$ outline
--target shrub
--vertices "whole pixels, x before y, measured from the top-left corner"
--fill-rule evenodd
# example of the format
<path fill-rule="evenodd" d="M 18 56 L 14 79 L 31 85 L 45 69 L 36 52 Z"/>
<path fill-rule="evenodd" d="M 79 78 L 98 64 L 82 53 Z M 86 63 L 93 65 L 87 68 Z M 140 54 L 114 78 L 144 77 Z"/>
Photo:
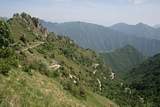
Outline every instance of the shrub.
<path fill-rule="evenodd" d="M 28 73 L 31 72 L 31 66 L 24 66 L 23 71 Z"/>
<path fill-rule="evenodd" d="M 27 43 L 27 39 L 26 39 L 25 35 L 22 35 L 20 38 L 20 39 L 25 45 Z"/>
<path fill-rule="evenodd" d="M 73 84 L 71 80 L 66 80 L 62 82 L 63 88 L 66 90 L 70 90 L 71 92 L 73 85 Z"/>
<path fill-rule="evenodd" d="M 49 71 L 46 63 L 45 63 L 41 61 L 37 60 L 38 61 L 31 62 L 33 63 L 29 65 L 31 69 L 37 70 L 38 71 L 42 74 L 49 76 Z"/>
<path fill-rule="evenodd" d="M 84 87 L 80 87 L 80 96 L 82 97 L 86 97 L 86 93 Z"/>
<path fill-rule="evenodd" d="M 0 73 L 4 74 L 5 75 L 8 73 L 12 66 L 13 67 L 17 67 L 18 65 L 18 58 L 17 60 L 15 53 L 13 52 L 15 51 L 10 48 L 6 48 L 4 49 L 0 49 Z"/>
<path fill-rule="evenodd" d="M 49 75 L 47 76 L 51 77 L 56 78 L 60 76 L 60 74 L 59 70 L 54 71 L 56 70 L 50 70 L 49 73 Z"/>
<path fill-rule="evenodd" d="M 17 66 L 17 60 L 13 49 L 8 47 L 11 45 L 9 44 L 13 43 L 13 41 L 10 36 L 11 32 L 10 34 L 10 30 L 6 22 L 2 21 L 0 21 L 0 73 L 6 75 L 7 75 L 7 74 L 11 68 L 13 66 Z"/>
<path fill-rule="evenodd" d="M 34 53 L 33 49 L 30 49 L 29 47 L 28 51 L 32 54 Z"/>
<path fill-rule="evenodd" d="M 0 49 L 0 58 L 6 58 L 10 57 L 14 55 L 14 50 L 10 48 L 6 48 L 4 49 Z"/>
<path fill-rule="evenodd" d="M 39 65 L 39 71 L 43 72 L 48 71 L 48 67 L 47 67 L 46 63 L 40 62 Z"/>
<path fill-rule="evenodd" d="M 62 84 L 65 90 L 69 91 L 72 95 L 78 98 L 81 98 L 86 99 L 86 93 L 84 87 L 83 87 L 80 85 L 75 85 L 72 80 L 66 80 L 62 82 Z"/>
<path fill-rule="evenodd" d="M 50 56 L 50 58 L 55 58 L 55 54 L 53 52 Z"/>
<path fill-rule="evenodd" d="M 9 71 L 11 68 L 11 66 L 4 61 L 0 61 L 0 73 L 4 75 L 7 75 Z"/>
<path fill-rule="evenodd" d="M 0 48 L 6 47 L 10 46 L 8 45 L 13 42 L 13 41 L 10 36 L 10 31 L 8 26 L 6 22 L 0 20 Z"/>
<path fill-rule="evenodd" d="M 40 26 L 39 19 L 34 17 L 32 18 L 33 24 L 36 25 L 34 26 L 38 28 Z"/>
<path fill-rule="evenodd" d="M 68 57 L 72 58 L 74 51 L 70 48 L 66 48 L 62 49 L 63 54 L 67 57 Z"/>

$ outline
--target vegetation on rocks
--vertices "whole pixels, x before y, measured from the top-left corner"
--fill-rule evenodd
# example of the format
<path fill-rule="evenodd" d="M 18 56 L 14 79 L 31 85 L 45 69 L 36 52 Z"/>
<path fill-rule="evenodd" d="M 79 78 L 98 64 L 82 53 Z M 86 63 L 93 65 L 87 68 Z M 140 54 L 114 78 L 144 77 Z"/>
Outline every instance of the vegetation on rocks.
<path fill-rule="evenodd" d="M 117 105 L 103 97 L 96 94 L 101 93 L 99 84 L 97 80 L 103 81 L 102 75 L 105 75 L 109 77 L 109 71 L 107 67 L 102 63 L 96 53 L 90 50 L 86 50 L 76 45 L 73 41 L 66 37 L 59 36 L 53 33 L 49 33 L 39 22 L 39 19 L 32 17 L 25 13 L 20 14 L 14 14 L 13 18 L 6 21 L 0 21 L 0 38 L 1 42 L 0 46 L 0 80 L 1 78 L 0 87 L 0 106 L 20 107 L 29 106 L 41 106 L 48 107 L 52 106 L 61 107 L 73 107 L 77 106 L 96 107 L 106 107 L 110 105 L 114 107 L 117 107 Z M 92 65 L 99 64 L 99 67 L 96 68 Z M 98 73 L 94 75 L 93 71 L 96 69 Z M 103 101 L 100 100 L 103 99 Z"/>

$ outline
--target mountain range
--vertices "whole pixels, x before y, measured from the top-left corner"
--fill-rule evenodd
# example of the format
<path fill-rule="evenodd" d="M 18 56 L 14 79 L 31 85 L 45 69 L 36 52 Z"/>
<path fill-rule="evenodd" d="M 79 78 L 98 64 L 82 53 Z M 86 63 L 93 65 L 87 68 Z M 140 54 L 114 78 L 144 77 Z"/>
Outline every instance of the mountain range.
<path fill-rule="evenodd" d="M 149 50 L 155 50 L 159 43 L 159 40 L 152 39 L 148 37 L 142 37 L 132 36 L 110 28 L 94 24 L 80 22 L 62 23 L 62 25 L 57 23 L 49 23 L 51 27 L 56 25 L 57 31 L 61 29 L 74 35 L 70 37 L 74 37 L 81 43 L 85 43 L 83 48 L 74 42 L 77 42 L 73 40 L 61 34 L 61 32 L 50 32 L 42 25 L 42 21 L 25 13 L 20 14 L 16 13 L 13 17 L 6 20 L 0 19 L 0 106 L 5 107 L 42 107 L 76 107 L 74 106 L 83 107 L 159 107 L 160 85 L 159 73 L 160 69 L 160 56 L 157 51 L 149 53 Z M 121 78 L 117 73 L 122 70 L 126 73 Z M 85 49 L 89 43 L 97 52 L 90 49 Z M 146 59 L 147 58 L 143 56 L 146 51 L 148 55 L 155 55 Z M 144 47 L 149 49 L 141 53 Z M 101 52 L 102 46 L 104 46 L 103 54 Z M 105 49 L 107 45 L 108 50 Z M 108 64 L 104 63 L 105 60 Z M 146 47 L 150 45 L 152 47 Z M 133 45 L 128 45 L 130 43 Z M 94 47 L 98 46 L 98 48 Z"/>
<path fill-rule="evenodd" d="M 107 65 L 111 66 L 111 67 L 113 70 L 114 71 L 118 74 L 120 74 L 126 72 L 130 70 L 136 66 L 142 63 L 146 58 L 137 50 L 132 46 L 131 45 L 127 45 L 122 48 L 114 50 L 113 52 L 103 53 L 99 54 L 103 57 L 102 58 Z"/>
<path fill-rule="evenodd" d="M 111 75 L 112 73 L 112 68 L 103 63 L 103 60 L 92 50 L 88 49 L 84 49 L 78 46 L 74 41 L 67 37 L 57 35 L 53 32 L 48 32 L 46 28 L 41 25 L 38 18 L 29 15 L 25 13 L 19 14 L 17 13 L 11 18 L 6 21 L 0 19 L 0 86 L 0 106 L 15 107 L 20 107 L 27 106 L 32 107 L 36 106 L 39 107 L 43 106 L 52 107 L 52 106 L 59 107 L 73 107 L 77 106 L 82 107 L 107 107 L 109 106 L 114 107 L 125 106 L 129 106 L 133 104 L 140 105 L 144 105 L 141 103 L 139 103 L 138 98 L 136 101 L 137 96 L 133 95 L 128 95 L 120 85 L 120 81 L 116 78 L 112 79 Z M 126 96 L 133 96 L 129 100 Z"/>
<path fill-rule="evenodd" d="M 160 24 L 157 24 L 152 27 L 156 28 L 160 28 Z"/>
<path fill-rule="evenodd" d="M 100 25 L 82 22 L 74 22 L 56 23 L 46 22 L 41 20 L 41 24 L 47 28 L 50 32 L 55 32 L 60 35 L 64 35 L 69 37 L 82 47 L 85 48 L 89 48 L 94 50 L 98 52 L 106 52 L 111 51 L 115 49 L 121 48 L 128 44 L 133 46 L 139 51 L 145 55 L 150 56 L 154 55 L 160 52 L 160 40 L 158 40 L 159 36 L 159 32 L 153 28 L 141 23 L 136 25 L 135 26 L 139 27 L 136 29 L 141 29 L 142 31 L 143 32 L 138 31 L 139 35 L 135 35 L 135 33 L 131 34 L 129 33 L 123 32 L 120 30 L 116 30 L 116 27 L 117 25 L 115 25 L 111 27 L 105 27 Z M 118 27 L 122 25 L 118 23 Z M 152 32 L 148 34 L 148 30 Z M 154 39 L 156 36 L 157 38 L 158 39 Z M 129 30 L 130 28 L 130 27 L 128 28 Z M 151 36 L 153 35 L 153 38 Z"/>
<path fill-rule="evenodd" d="M 139 23 L 135 25 L 130 25 L 123 23 L 120 23 L 116 24 L 110 27 L 110 28 L 120 32 L 122 32 L 132 36 L 134 36 L 134 35 L 138 37 L 143 37 L 147 38 L 156 39 L 160 40 L 160 31 L 155 28 L 148 25 L 147 24 Z"/>

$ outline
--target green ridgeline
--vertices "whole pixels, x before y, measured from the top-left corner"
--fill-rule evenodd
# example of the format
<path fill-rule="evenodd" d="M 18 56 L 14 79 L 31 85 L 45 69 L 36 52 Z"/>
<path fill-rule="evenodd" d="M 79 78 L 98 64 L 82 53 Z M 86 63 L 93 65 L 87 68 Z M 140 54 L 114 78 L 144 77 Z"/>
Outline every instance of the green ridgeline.
<path fill-rule="evenodd" d="M 112 102 L 104 97 L 97 94 L 101 92 L 100 85 L 97 80 L 102 81 L 101 75 L 107 75 L 109 71 L 103 64 L 99 59 L 95 52 L 88 50 L 83 49 L 76 45 L 73 41 L 68 38 L 59 36 L 49 32 L 39 24 L 39 20 L 36 18 L 26 14 L 22 13 L 21 15 L 17 14 L 14 14 L 13 18 L 6 21 L 0 21 L 0 42 L 1 40 L 0 49 L 0 100 L 0 106 L 5 107 L 40 107 L 73 107 L 77 106 L 82 107 L 106 107 L 109 105 L 114 107 L 118 106 Z M 93 75 L 93 70 L 97 70 L 99 73 Z M 94 66 L 98 63 L 98 67 Z"/>

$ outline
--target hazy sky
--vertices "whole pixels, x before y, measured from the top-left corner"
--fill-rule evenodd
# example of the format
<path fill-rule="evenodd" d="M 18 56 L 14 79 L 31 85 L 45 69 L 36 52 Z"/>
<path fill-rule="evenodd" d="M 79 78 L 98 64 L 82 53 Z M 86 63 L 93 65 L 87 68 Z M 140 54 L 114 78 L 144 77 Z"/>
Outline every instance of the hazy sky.
<path fill-rule="evenodd" d="M 32 15 L 48 21 L 56 22 L 77 21 L 82 21 L 94 23 L 101 24 L 106 26 L 121 22 L 124 22 L 130 24 L 135 24 L 141 22 L 152 25 L 156 24 L 160 24 L 160 0 L 0 0 L 0 16 L 4 16 L 11 17 L 13 13 L 22 12 L 26 12 Z"/>

